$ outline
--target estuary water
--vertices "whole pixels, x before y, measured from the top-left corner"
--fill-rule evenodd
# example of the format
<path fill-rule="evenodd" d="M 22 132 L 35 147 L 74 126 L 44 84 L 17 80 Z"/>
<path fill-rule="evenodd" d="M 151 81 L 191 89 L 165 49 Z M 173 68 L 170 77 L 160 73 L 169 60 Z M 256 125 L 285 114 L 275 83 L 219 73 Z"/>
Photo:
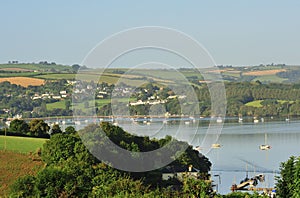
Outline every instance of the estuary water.
<path fill-rule="evenodd" d="M 258 174 L 265 174 L 265 182 L 259 183 L 257 187 L 274 187 L 275 182 L 274 177 L 279 174 L 279 169 L 280 163 L 286 161 L 291 155 L 300 156 L 300 120 L 292 119 L 288 122 L 284 119 L 275 121 L 270 119 L 260 120 L 256 123 L 251 119 L 239 122 L 237 118 L 231 118 L 222 123 L 223 125 L 220 136 L 215 143 L 221 146 L 218 148 L 212 148 L 205 154 L 213 164 L 211 174 L 215 185 L 215 190 L 222 194 L 230 193 L 230 186 L 234 183 L 239 184 L 247 175 L 250 178 Z M 177 139 L 187 141 L 195 147 L 201 146 L 209 125 L 209 119 L 182 118 L 178 119 L 154 119 L 144 118 L 139 120 L 128 119 L 116 120 L 105 120 L 113 122 L 123 128 L 127 131 L 139 135 L 146 135 L 155 138 L 160 138 L 170 134 Z M 91 122 L 95 122 L 95 119 L 84 119 L 76 122 L 75 127 L 79 130 Z M 268 150 L 260 150 L 259 146 L 266 143 L 272 147 Z M 63 127 L 68 125 L 64 122 Z"/>

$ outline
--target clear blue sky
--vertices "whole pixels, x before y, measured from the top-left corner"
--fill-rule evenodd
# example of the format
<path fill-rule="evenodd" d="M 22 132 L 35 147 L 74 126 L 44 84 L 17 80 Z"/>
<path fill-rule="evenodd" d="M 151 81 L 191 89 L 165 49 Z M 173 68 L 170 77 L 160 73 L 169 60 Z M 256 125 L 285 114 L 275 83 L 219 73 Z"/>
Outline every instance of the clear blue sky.
<path fill-rule="evenodd" d="M 36 1 L 30 0 L 22 1 L 10 0 L 0 2 L 0 63 L 4 63 L 10 60 L 18 60 L 24 62 L 36 62 L 43 60 L 66 64 L 80 63 L 88 52 L 100 41 L 112 34 L 128 28 L 140 26 L 164 26 L 177 29 L 190 35 L 203 44 L 213 57 L 217 64 L 250 65 L 264 63 L 277 63 L 300 64 L 300 0 L 231 0 L 179 1 L 170 0 L 160 1 L 107 1 L 89 0 L 85 1 L 67 0 Z"/>

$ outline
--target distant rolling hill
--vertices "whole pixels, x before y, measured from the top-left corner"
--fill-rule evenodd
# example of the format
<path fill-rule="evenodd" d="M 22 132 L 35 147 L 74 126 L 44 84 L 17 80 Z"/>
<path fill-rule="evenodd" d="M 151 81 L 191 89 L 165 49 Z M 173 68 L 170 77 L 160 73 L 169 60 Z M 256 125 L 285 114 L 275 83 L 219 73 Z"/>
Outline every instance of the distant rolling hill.
<path fill-rule="evenodd" d="M 124 68 L 120 69 L 113 68 L 104 70 L 90 69 L 85 70 L 80 74 L 82 79 L 106 82 L 110 84 L 116 83 L 121 77 L 125 84 L 133 85 L 142 83 L 144 81 L 148 81 L 163 84 L 169 84 L 187 81 L 192 82 L 203 82 L 203 74 L 208 75 L 214 79 L 214 75 L 221 74 L 224 81 L 236 82 L 249 81 L 259 81 L 263 83 L 293 83 L 300 82 L 300 66 L 274 65 L 261 65 L 259 66 L 243 66 L 239 67 L 225 66 L 221 66 L 205 69 L 200 72 L 191 68 L 187 68 L 175 70 L 157 69 L 143 69 L 129 70 Z M 0 78 L 17 77 L 28 77 L 42 79 L 42 80 L 71 79 L 75 79 L 76 75 L 71 66 L 62 65 L 58 65 L 54 63 L 49 63 L 45 64 L 0 64 Z M 178 71 L 180 71 L 181 75 L 178 75 Z"/>

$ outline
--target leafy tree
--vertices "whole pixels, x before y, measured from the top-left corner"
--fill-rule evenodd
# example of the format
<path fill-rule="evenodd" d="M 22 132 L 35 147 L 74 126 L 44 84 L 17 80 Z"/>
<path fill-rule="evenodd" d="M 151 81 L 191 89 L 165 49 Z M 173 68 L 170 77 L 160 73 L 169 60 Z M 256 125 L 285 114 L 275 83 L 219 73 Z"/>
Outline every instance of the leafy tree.
<path fill-rule="evenodd" d="M 27 123 L 25 122 L 27 121 L 17 119 L 13 119 L 15 120 L 12 120 L 9 127 L 9 131 L 13 132 L 22 133 L 27 133 L 29 131 L 29 127 Z"/>
<path fill-rule="evenodd" d="M 49 198 L 56 197 L 68 197 L 73 194 L 72 193 L 72 189 L 74 185 L 74 181 L 72 175 L 68 174 L 67 172 L 57 168 L 48 167 L 38 173 L 35 183 L 35 187 L 38 191 L 33 195 L 39 195 L 39 197 L 45 197 Z"/>
<path fill-rule="evenodd" d="M 75 134 L 76 132 L 75 128 L 73 126 L 69 126 L 65 129 L 65 133 L 70 134 Z"/>
<path fill-rule="evenodd" d="M 41 110 L 42 112 L 46 112 L 47 110 L 46 102 L 44 100 L 41 104 Z"/>
<path fill-rule="evenodd" d="M 65 109 L 68 110 L 70 109 L 71 104 L 70 100 L 66 100 L 65 103 Z"/>
<path fill-rule="evenodd" d="M 45 162 L 49 165 L 54 164 L 58 164 L 62 161 L 64 161 L 68 159 L 68 158 L 75 157 L 75 153 L 74 148 L 75 148 L 75 144 L 80 141 L 79 137 L 72 135 L 68 135 L 63 133 L 59 133 L 52 136 L 51 136 L 50 140 L 46 141 L 46 142 L 43 146 L 42 158 L 44 162 Z"/>
<path fill-rule="evenodd" d="M 29 126 L 30 131 L 32 135 L 39 136 L 41 136 L 47 134 L 47 132 L 48 132 L 50 128 L 47 123 L 44 122 L 44 120 L 38 119 L 34 119 L 30 121 Z"/>
<path fill-rule="evenodd" d="M 58 133 L 62 133 L 62 131 L 59 125 L 58 124 L 54 124 L 51 129 L 50 132 L 51 130 L 51 135 L 53 135 Z"/>
<path fill-rule="evenodd" d="M 204 180 L 196 179 L 188 177 L 185 177 L 183 183 L 183 191 L 186 195 L 188 197 L 193 197 L 208 198 L 214 195 L 212 187 L 210 182 Z"/>
<path fill-rule="evenodd" d="M 75 73 L 76 72 L 80 69 L 80 65 L 76 64 L 72 65 L 72 69 Z"/>
<path fill-rule="evenodd" d="M 300 197 L 300 156 L 295 163 L 294 181 L 293 182 L 293 197 L 298 198 Z"/>
<path fill-rule="evenodd" d="M 297 157 L 292 156 L 285 162 L 281 163 L 280 170 L 280 176 L 276 178 L 277 181 L 276 186 L 277 192 L 276 192 L 279 197 L 300 197 L 300 189 L 299 191 L 300 183 L 300 158 L 295 158 Z"/>
<path fill-rule="evenodd" d="M 35 177 L 30 175 L 27 175 L 27 176 L 20 178 L 17 179 L 15 183 L 13 183 L 10 187 L 11 193 L 11 197 L 29 197 L 35 194 L 36 194 L 35 187 L 34 189 L 35 181 Z"/>

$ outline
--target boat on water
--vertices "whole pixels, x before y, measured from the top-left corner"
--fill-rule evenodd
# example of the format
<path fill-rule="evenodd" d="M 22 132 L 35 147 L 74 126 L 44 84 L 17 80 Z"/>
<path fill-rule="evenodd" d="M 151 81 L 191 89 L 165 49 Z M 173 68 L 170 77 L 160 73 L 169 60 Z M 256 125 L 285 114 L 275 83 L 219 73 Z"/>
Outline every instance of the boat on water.
<path fill-rule="evenodd" d="M 241 117 L 239 117 L 238 122 L 243 122 L 243 118 Z"/>
<path fill-rule="evenodd" d="M 203 148 L 199 146 L 196 146 L 194 149 L 194 150 L 199 151 L 201 151 Z"/>
<path fill-rule="evenodd" d="M 262 150 L 267 150 L 271 149 L 271 147 L 268 143 L 267 145 L 267 135 L 265 132 L 265 143 L 259 146 L 259 149 Z"/>
<path fill-rule="evenodd" d="M 215 144 L 212 144 L 211 148 L 220 148 L 221 146 L 221 145 L 217 143 L 213 143 Z"/>
<path fill-rule="evenodd" d="M 218 123 L 222 123 L 223 121 L 221 117 L 218 117 L 216 121 Z"/>
<path fill-rule="evenodd" d="M 259 146 L 260 150 L 267 150 L 271 149 L 271 146 L 269 145 L 261 145 Z"/>
<path fill-rule="evenodd" d="M 118 123 L 117 122 L 113 122 L 114 127 L 115 126 L 118 126 Z"/>
<path fill-rule="evenodd" d="M 81 122 L 79 121 L 74 121 L 75 125 L 81 125 Z"/>

